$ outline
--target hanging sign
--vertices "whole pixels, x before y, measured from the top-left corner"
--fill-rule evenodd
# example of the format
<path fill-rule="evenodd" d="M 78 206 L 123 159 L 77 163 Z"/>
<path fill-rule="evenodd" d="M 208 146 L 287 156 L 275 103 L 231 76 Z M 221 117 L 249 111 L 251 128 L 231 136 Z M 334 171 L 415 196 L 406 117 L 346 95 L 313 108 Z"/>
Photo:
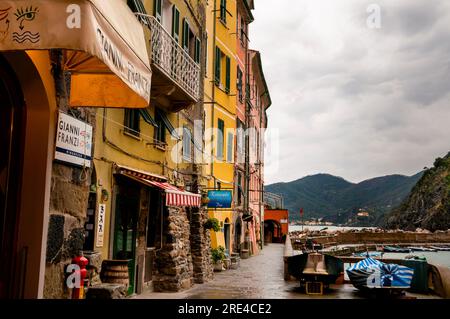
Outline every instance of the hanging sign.
<path fill-rule="evenodd" d="M 92 135 L 93 130 L 91 125 L 88 124 L 63 113 L 59 113 L 58 125 L 57 126 L 56 140 L 55 159 L 61 161 L 72 164 L 85 167 L 91 167 Z"/>
<path fill-rule="evenodd" d="M 105 220 L 105 216 L 106 204 L 99 204 L 98 218 L 97 223 L 97 239 L 96 246 L 99 247 L 103 247 L 104 231 Z"/>
<path fill-rule="evenodd" d="M 222 190 L 218 191 L 208 191 L 208 196 L 209 200 L 208 204 L 208 208 L 231 208 L 232 200 L 232 191 L 230 190 Z"/>

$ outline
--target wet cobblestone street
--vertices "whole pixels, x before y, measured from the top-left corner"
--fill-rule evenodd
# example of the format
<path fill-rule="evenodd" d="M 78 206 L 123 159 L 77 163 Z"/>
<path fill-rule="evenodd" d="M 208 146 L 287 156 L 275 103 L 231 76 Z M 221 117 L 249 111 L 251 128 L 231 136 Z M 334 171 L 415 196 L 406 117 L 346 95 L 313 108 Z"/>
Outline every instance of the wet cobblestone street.
<path fill-rule="evenodd" d="M 215 273 L 214 279 L 208 283 L 195 285 L 194 287 L 186 291 L 175 293 L 166 293 L 146 292 L 134 298 L 147 299 L 252 299 L 268 298 L 272 299 L 335 298 L 361 298 L 355 289 L 350 285 L 341 285 L 338 290 L 331 288 L 330 291 L 322 296 L 310 296 L 303 293 L 298 289 L 299 283 L 295 281 L 289 282 L 284 281 L 283 276 L 283 245 L 279 244 L 269 244 L 257 255 L 241 261 L 239 268 Z"/>

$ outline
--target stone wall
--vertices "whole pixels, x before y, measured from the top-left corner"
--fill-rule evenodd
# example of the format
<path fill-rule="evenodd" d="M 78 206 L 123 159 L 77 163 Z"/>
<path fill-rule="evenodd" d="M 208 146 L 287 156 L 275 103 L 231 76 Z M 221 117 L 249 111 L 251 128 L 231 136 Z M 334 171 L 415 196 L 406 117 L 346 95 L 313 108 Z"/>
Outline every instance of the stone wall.
<path fill-rule="evenodd" d="M 211 259 L 211 245 L 210 230 L 205 229 L 204 225 L 208 218 L 208 215 L 206 209 L 191 208 L 191 220 L 190 218 L 191 231 L 190 237 L 191 243 L 191 249 L 193 264 L 194 282 L 201 284 L 213 279 L 214 274 L 213 265 Z"/>
<path fill-rule="evenodd" d="M 54 161 L 52 169 L 48 232 L 46 258 L 46 268 L 44 288 L 44 298 L 68 298 L 70 293 L 65 284 L 65 267 L 71 263 L 71 258 L 83 250 L 84 236 L 84 225 L 86 217 L 91 173 L 91 168 L 81 168 Z M 95 133 L 95 110 L 87 108 L 75 109 L 70 108 L 68 102 L 70 94 L 70 76 L 64 74 L 61 67 L 62 55 L 60 50 L 51 50 L 51 56 L 55 81 L 56 99 L 59 110 L 92 125 Z"/>
<path fill-rule="evenodd" d="M 154 290 L 158 292 L 167 291 L 172 291 L 174 292 L 190 288 L 193 283 L 193 268 L 191 251 L 190 246 L 190 225 L 186 209 L 177 207 L 167 207 L 164 220 L 164 237 L 162 249 L 156 252 L 155 265 L 155 269 L 153 279 L 153 284 Z"/>
<path fill-rule="evenodd" d="M 433 233 L 401 232 L 376 232 L 372 233 L 368 232 L 355 232 L 339 233 L 334 236 L 314 237 L 309 237 L 321 244 L 335 245 L 346 244 L 390 244 L 413 243 L 450 243 L 450 231 L 445 232 L 441 231 Z M 293 243 L 298 238 L 292 237 Z"/>
<path fill-rule="evenodd" d="M 50 214 L 48 232 L 46 258 L 46 270 L 44 290 L 44 298 L 63 298 L 68 297 L 68 292 L 65 286 L 64 267 L 71 263 L 71 259 L 82 251 L 84 240 L 84 224 L 86 216 L 88 195 L 89 191 L 88 187 L 89 183 L 87 180 L 80 180 L 79 176 L 89 173 L 87 172 L 83 173 L 81 169 L 66 166 L 58 163 L 53 164 L 50 204 Z"/>

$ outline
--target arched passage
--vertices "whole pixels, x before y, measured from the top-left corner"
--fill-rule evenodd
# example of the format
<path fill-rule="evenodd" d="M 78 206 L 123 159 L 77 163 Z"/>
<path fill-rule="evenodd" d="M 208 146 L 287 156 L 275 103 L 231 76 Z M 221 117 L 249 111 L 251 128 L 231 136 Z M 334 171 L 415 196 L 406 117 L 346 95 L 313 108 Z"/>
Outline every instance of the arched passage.
<path fill-rule="evenodd" d="M 282 243 L 282 234 L 281 225 L 278 221 L 272 220 L 265 220 L 264 223 L 264 239 L 266 243 Z"/>
<path fill-rule="evenodd" d="M 228 254 L 230 254 L 230 239 L 231 241 L 230 234 L 230 229 L 231 225 L 230 224 L 230 220 L 227 218 L 226 217 L 224 224 L 224 234 L 225 248 Z"/>
<path fill-rule="evenodd" d="M 9 149 L 3 143 L 0 152 L 6 153 L 9 157 L 14 159 L 15 166 L 7 169 L 15 174 L 15 182 L 8 184 L 8 197 L 15 195 L 15 199 L 10 197 L 5 211 L 14 226 L 8 225 L 8 232 L 3 232 L 2 244 L 6 244 L 4 238 L 9 237 L 8 245 L 2 245 L 1 252 L 2 264 L 5 260 L 9 260 L 7 280 L 2 280 L 2 294 L 9 298 L 42 298 L 45 275 L 45 263 L 49 206 L 51 171 L 53 157 L 56 108 L 53 79 L 50 70 L 50 60 L 48 51 L 22 52 L 6 52 L 0 54 L 3 91 L 2 95 L 9 96 L 8 100 L 9 108 L 15 110 L 13 121 L 16 125 L 13 130 L 13 136 L 14 147 Z M 1 129 L 0 136 L 5 137 L 5 130 Z M 4 96 L 2 96 L 2 108 L 7 106 L 3 104 Z"/>
<path fill-rule="evenodd" d="M 237 218 L 235 222 L 234 235 L 234 241 L 233 250 L 238 253 L 240 252 L 240 248 L 242 235 L 242 226 L 241 219 L 239 218 Z"/>

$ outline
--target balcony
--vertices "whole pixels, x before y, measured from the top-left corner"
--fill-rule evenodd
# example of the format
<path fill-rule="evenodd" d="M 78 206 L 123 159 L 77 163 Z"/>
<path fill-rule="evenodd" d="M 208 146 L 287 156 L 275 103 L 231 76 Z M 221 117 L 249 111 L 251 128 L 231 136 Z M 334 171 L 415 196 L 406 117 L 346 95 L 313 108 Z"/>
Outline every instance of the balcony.
<path fill-rule="evenodd" d="M 194 103 L 198 102 L 200 98 L 200 65 L 195 62 L 190 56 L 164 28 L 153 16 L 144 14 L 136 13 L 138 19 L 144 27 L 150 30 L 151 65 L 153 73 L 152 78 L 152 98 L 157 100 L 161 106 L 166 107 L 169 111 L 176 112 L 189 106 Z"/>

